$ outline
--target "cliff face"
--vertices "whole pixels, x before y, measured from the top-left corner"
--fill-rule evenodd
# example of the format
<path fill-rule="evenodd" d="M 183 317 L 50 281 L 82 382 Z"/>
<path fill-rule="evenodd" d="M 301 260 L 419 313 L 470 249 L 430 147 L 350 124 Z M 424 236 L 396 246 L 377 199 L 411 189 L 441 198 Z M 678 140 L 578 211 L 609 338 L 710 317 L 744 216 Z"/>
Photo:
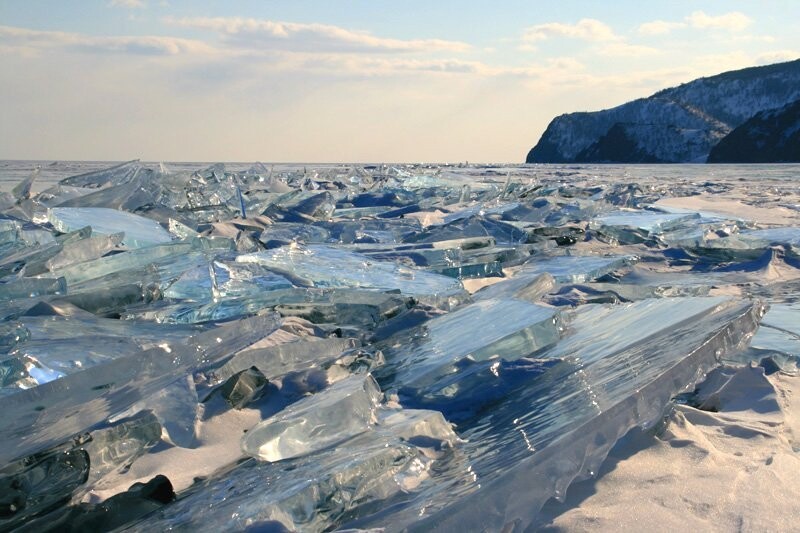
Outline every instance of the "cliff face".
<path fill-rule="evenodd" d="M 790 62 L 733 71 L 706 78 L 701 78 L 674 88 L 663 90 L 647 98 L 635 100 L 614 108 L 595 112 L 570 113 L 554 118 L 537 144 L 527 155 L 526 163 L 606 162 L 702 162 L 706 160 L 711 149 L 735 128 L 760 111 L 778 108 L 800 98 L 800 60 Z"/>
<path fill-rule="evenodd" d="M 800 100 L 796 100 L 780 109 L 764 111 L 758 113 L 733 130 L 712 149 L 708 158 L 708 163 L 753 163 L 776 162 L 800 162 Z"/>

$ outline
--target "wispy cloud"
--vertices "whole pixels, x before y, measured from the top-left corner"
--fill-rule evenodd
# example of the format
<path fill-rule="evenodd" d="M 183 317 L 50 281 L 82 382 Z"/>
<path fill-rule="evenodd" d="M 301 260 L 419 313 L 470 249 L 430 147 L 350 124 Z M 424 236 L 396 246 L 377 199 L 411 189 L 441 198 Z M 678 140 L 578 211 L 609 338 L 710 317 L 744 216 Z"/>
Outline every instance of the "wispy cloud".
<path fill-rule="evenodd" d="M 654 36 L 655 35 L 666 35 L 676 30 L 690 28 L 702 30 L 707 30 L 711 29 L 722 30 L 733 32 L 738 32 L 744 30 L 752 24 L 752 19 L 740 12 L 731 12 L 719 15 L 710 15 L 702 11 L 694 11 L 689 16 L 684 17 L 683 21 L 672 21 L 656 20 L 643 23 L 638 27 L 637 32 L 642 35 Z"/>
<path fill-rule="evenodd" d="M 636 31 L 643 35 L 665 35 L 671 33 L 673 30 L 685 28 L 689 25 L 683 22 L 672 22 L 660 20 L 656 20 L 641 24 Z"/>
<path fill-rule="evenodd" d="M 524 41 L 535 42 L 546 40 L 555 37 L 563 37 L 583 40 L 593 42 L 598 42 L 617 41 L 623 39 L 615 34 L 611 27 L 601 21 L 595 19 L 585 18 L 580 20 L 575 24 L 567 24 L 555 22 L 541 24 L 530 27 L 525 30 L 523 37 Z"/>
<path fill-rule="evenodd" d="M 198 53 L 207 54 L 215 52 L 214 48 L 201 41 L 174 37 L 158 36 L 93 36 L 75 33 L 34 30 L 0 25 L 0 44 L 7 50 L 17 50 L 27 52 L 32 52 L 50 49 L 61 49 L 93 53 L 123 53 L 141 55 L 154 55 L 159 56 Z"/>
<path fill-rule="evenodd" d="M 565 38 L 581 40 L 593 44 L 592 52 L 600 56 L 615 57 L 639 57 L 657 54 L 658 50 L 654 48 L 629 43 L 624 37 L 615 33 L 611 27 L 599 20 L 584 18 L 573 24 L 567 24 L 554 22 L 537 25 L 527 28 L 523 35 L 523 43 L 517 47 L 522 51 L 533 51 L 537 49 L 535 43 L 554 38 Z"/>
<path fill-rule="evenodd" d="M 597 54 L 602 56 L 615 57 L 622 57 L 635 58 L 655 55 L 661 53 L 658 49 L 647 46 L 631 44 L 624 42 L 613 42 L 603 44 L 597 48 Z"/>
<path fill-rule="evenodd" d="M 709 15 L 702 11 L 695 11 L 686 18 L 687 22 L 694 28 L 701 29 L 720 29 L 730 31 L 741 31 L 751 25 L 752 20 L 744 14 L 740 12 L 731 12 L 716 16 Z"/>
<path fill-rule="evenodd" d="M 119 7 L 131 9 L 141 9 L 146 7 L 146 4 L 144 0 L 111 0 L 108 2 L 108 6 L 113 7 Z"/>
<path fill-rule="evenodd" d="M 162 21 L 170 25 L 211 30 L 223 36 L 229 45 L 245 47 L 268 46 L 272 48 L 293 51 L 319 51 L 344 53 L 371 52 L 387 52 L 391 53 L 414 52 L 462 52 L 472 49 L 468 43 L 438 39 L 415 39 L 407 40 L 379 37 L 363 31 L 357 31 L 331 25 L 319 24 L 294 23 L 239 17 L 213 17 L 177 18 L 167 17 Z"/>

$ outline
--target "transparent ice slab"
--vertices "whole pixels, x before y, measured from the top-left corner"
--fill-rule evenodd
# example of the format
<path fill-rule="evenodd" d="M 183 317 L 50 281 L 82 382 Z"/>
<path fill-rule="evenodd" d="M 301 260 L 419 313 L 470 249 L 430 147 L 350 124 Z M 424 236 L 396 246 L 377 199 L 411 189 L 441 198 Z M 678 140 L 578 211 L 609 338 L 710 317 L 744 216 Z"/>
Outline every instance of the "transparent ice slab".
<path fill-rule="evenodd" d="M 161 323 L 182 324 L 196 324 L 209 321 L 229 320 L 270 310 L 274 310 L 286 317 L 300 317 L 316 324 L 333 324 L 357 326 L 364 328 L 372 328 L 389 318 L 403 312 L 413 304 L 409 298 L 396 293 L 391 293 L 350 289 L 276 289 L 247 297 L 222 299 L 211 303 L 184 301 L 176 304 L 164 303 L 158 306 L 148 305 L 130 306 L 122 316 L 128 320 L 148 320 Z"/>
<path fill-rule="evenodd" d="M 58 254 L 46 261 L 45 265 L 51 272 L 72 265 L 96 259 L 117 248 L 122 242 L 123 238 L 123 234 L 113 234 L 111 235 L 101 235 L 94 237 L 83 239 L 73 243 L 68 243 Z"/>
<path fill-rule="evenodd" d="M 638 259 L 634 256 L 572 256 L 544 257 L 534 256 L 520 267 L 515 276 L 526 275 L 537 275 L 548 272 L 558 283 L 580 283 L 587 282 L 624 267 L 634 264 Z"/>
<path fill-rule="evenodd" d="M 635 301 L 651 298 L 681 297 L 690 296 L 708 296 L 711 290 L 711 280 L 704 280 L 704 283 L 694 284 L 685 279 L 683 284 L 672 284 L 666 279 L 660 282 L 638 285 L 631 283 L 593 283 L 565 285 L 543 297 L 542 300 L 551 305 L 562 306 L 576 306 L 588 303 L 615 303 Z"/>
<path fill-rule="evenodd" d="M 131 212 L 141 209 L 151 209 L 158 204 L 163 192 L 160 176 L 157 172 L 151 169 L 141 169 L 128 181 L 95 190 L 82 190 L 79 195 L 71 195 L 67 198 L 54 198 L 47 202 L 48 205 L 60 208 L 106 208 Z"/>
<path fill-rule="evenodd" d="M 478 216 L 474 216 L 469 218 L 456 220 L 448 224 L 434 226 L 405 239 L 405 242 L 430 242 L 459 239 L 459 238 L 492 237 L 500 244 L 522 244 L 528 242 L 529 236 L 527 232 L 510 223 Z"/>
<path fill-rule="evenodd" d="M 536 523 L 537 513 L 546 500 L 553 496 L 562 498 L 571 481 L 592 476 L 616 440 L 634 426 L 650 426 L 659 420 L 671 397 L 695 383 L 723 357 L 738 350 L 749 342 L 764 311 L 763 303 L 722 298 L 651 299 L 617 306 L 581 306 L 567 320 L 567 336 L 552 348 L 537 355 L 541 361 L 551 363 L 504 398 L 502 402 L 461 428 L 475 481 L 469 485 L 442 477 L 434 498 L 430 493 L 425 501 L 444 500 L 426 508 L 427 519 L 419 520 L 422 500 L 379 521 L 391 531 L 406 529 L 417 531 L 468 529 L 500 530 L 504 527 L 522 531 Z"/>
<path fill-rule="evenodd" d="M 273 250 L 237 256 L 237 262 L 261 264 L 294 280 L 301 279 L 307 286 L 318 287 L 342 287 L 383 290 L 398 289 L 403 294 L 420 298 L 438 298 L 463 295 L 464 291 L 460 282 L 448 277 L 392 263 L 372 260 L 366 256 L 329 246 L 310 245 L 306 247 L 300 246 L 286 246 Z"/>
<path fill-rule="evenodd" d="M 781 227 L 758 230 L 753 230 L 745 231 L 723 238 L 705 241 L 705 246 L 709 248 L 727 248 L 735 250 L 763 249 L 773 245 L 787 245 L 796 250 L 800 250 L 800 228 L 796 227 Z"/>
<path fill-rule="evenodd" d="M 772 304 L 762 320 L 761 326 L 751 341 L 751 349 L 738 355 L 733 361 L 740 362 L 758 362 L 765 358 L 771 358 L 782 371 L 791 374 L 797 374 L 800 370 L 800 303 Z"/>
<path fill-rule="evenodd" d="M 667 213 L 648 211 L 619 211 L 596 217 L 590 221 L 589 227 L 617 240 L 624 243 L 641 243 L 646 239 L 676 226 L 701 219 L 698 213 Z"/>
<path fill-rule="evenodd" d="M 391 382 L 404 389 L 423 390 L 449 375 L 457 372 L 457 366 L 461 360 L 484 361 L 496 358 L 512 360 L 527 356 L 536 351 L 557 341 L 562 329 L 559 310 L 516 299 L 489 299 L 476 302 L 431 320 L 415 330 L 403 332 L 397 337 L 386 341 L 387 347 L 385 351 L 387 365 L 380 375 L 392 375 Z"/>
<path fill-rule="evenodd" d="M 65 233 L 79 229 L 86 226 L 92 226 L 93 233 L 108 235 L 124 233 L 122 241 L 125 246 L 132 248 L 139 248 L 159 244 L 171 242 L 172 238 L 168 232 L 157 223 L 150 219 L 122 211 L 100 207 L 86 208 L 55 207 L 48 210 L 48 219 L 58 231 Z"/>
<path fill-rule="evenodd" d="M 225 471 L 193 488 L 175 503 L 133 525 L 131 529 L 135 531 L 169 528 L 176 530 L 192 530 L 198 527 L 212 527 L 229 530 L 265 527 L 312 532 L 334 530 L 354 516 L 368 515 L 424 492 L 430 482 L 437 464 L 446 462 L 457 452 L 452 449 L 460 443 L 451 426 L 437 412 L 379 407 L 376 423 L 368 431 L 347 439 L 339 445 L 326 448 L 312 454 L 272 463 L 251 459 Z M 257 489 L 265 486 L 271 487 L 268 491 Z"/>
<path fill-rule="evenodd" d="M 269 271 L 266 267 L 256 264 L 245 264 L 217 258 L 206 265 L 202 265 L 186 272 L 163 292 L 164 298 L 187 299 L 197 301 L 207 301 L 225 298 L 234 298 L 252 296 L 271 290 L 291 288 L 292 284 L 284 277 Z"/>
<path fill-rule="evenodd" d="M 413 235 L 422 228 L 420 224 L 416 219 L 383 219 L 366 218 L 358 220 L 336 221 L 320 225 L 329 231 L 331 239 L 340 243 L 396 243 L 403 242 L 405 238 Z"/>
<path fill-rule="evenodd" d="M 191 253 L 210 251 L 217 254 L 221 250 L 232 250 L 233 243 L 229 240 L 215 240 L 204 238 L 198 238 L 187 241 L 182 241 L 130 250 L 123 253 L 103 257 L 77 265 L 56 269 L 58 274 L 65 277 L 70 288 L 88 281 L 94 283 L 100 278 L 119 273 L 128 273 L 143 269 L 157 270 L 158 266 L 172 263 L 181 264 L 191 264 L 198 256 Z M 189 256 L 189 261 L 183 256 Z"/>
<path fill-rule="evenodd" d="M 274 248 L 295 242 L 306 243 L 326 243 L 330 241 L 331 237 L 329 231 L 323 227 L 297 223 L 278 222 L 268 226 L 259 234 L 259 240 L 269 248 Z"/>
<path fill-rule="evenodd" d="M 371 376 L 367 375 L 349 377 L 334 384 L 327 389 L 293 404 L 274 416 L 261 422 L 247 432 L 240 443 L 245 454 L 263 460 L 273 462 L 299 457 L 330 446 L 366 431 L 377 422 L 377 410 L 383 396 L 377 384 Z"/>
<path fill-rule="evenodd" d="M 34 453 L 63 441 L 65 437 L 87 430 L 111 416 L 124 410 L 194 369 L 217 363 L 259 340 L 280 326 L 279 318 L 274 315 L 265 315 L 214 328 L 191 337 L 185 344 L 168 344 L 116 359 L 8 396 L 0 397 L 0 406 L 5 414 L 3 431 L 0 435 L 0 458 L 5 461 Z"/>
<path fill-rule="evenodd" d="M 226 380 L 238 373 L 254 366 L 269 379 L 317 366 L 349 349 L 357 347 L 359 343 L 354 339 L 333 339 L 303 340 L 265 348 L 258 348 L 244 351 L 236 355 L 219 368 L 213 371 L 213 378 L 217 380 Z"/>
<path fill-rule="evenodd" d="M 138 160 L 133 160 L 107 168 L 78 175 L 63 179 L 60 183 L 65 185 L 78 187 L 93 188 L 99 188 L 104 186 L 120 184 L 129 181 L 143 167 Z"/>
<path fill-rule="evenodd" d="M 473 238 L 424 243 L 388 245 L 384 244 L 357 244 L 349 248 L 376 260 L 391 261 L 418 266 L 430 271 L 461 279 L 476 277 L 495 276 L 503 276 L 503 267 L 521 263 L 529 257 L 531 250 L 525 244 L 516 247 L 504 246 L 496 246 L 493 237 Z"/>
<path fill-rule="evenodd" d="M 67 293 L 67 285 L 65 277 L 53 278 L 24 278 L 0 283 L 0 300 L 11 300 L 23 298 L 32 298 L 45 295 L 62 295 Z"/>

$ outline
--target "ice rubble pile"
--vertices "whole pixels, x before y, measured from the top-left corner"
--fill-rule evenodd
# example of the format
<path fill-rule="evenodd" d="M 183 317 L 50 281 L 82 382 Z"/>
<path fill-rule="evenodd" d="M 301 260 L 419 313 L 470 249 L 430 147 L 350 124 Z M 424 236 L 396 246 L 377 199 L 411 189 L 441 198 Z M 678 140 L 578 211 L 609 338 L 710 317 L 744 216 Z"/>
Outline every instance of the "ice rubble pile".
<path fill-rule="evenodd" d="M 4 418 L 0 424 L 0 529 L 242 529 L 250 527 L 312 531 L 346 527 L 431 530 L 526 528 L 548 497 L 561 497 L 571 481 L 593 475 L 615 441 L 634 426 L 649 427 L 661 419 L 673 396 L 691 386 L 722 359 L 770 361 L 792 372 L 798 359 L 798 283 L 791 278 L 778 283 L 764 276 L 765 269 L 796 270 L 800 263 L 800 227 L 759 228 L 746 221 L 710 213 L 655 209 L 650 203 L 685 189 L 585 180 L 536 179 L 531 173 L 507 177 L 489 168 L 368 167 L 298 168 L 276 173 L 260 163 L 243 172 L 228 172 L 221 164 L 191 173 L 132 163 L 69 178 L 40 193 L 31 194 L 32 177 L 0 197 L 0 402 Z M 241 410 L 258 410 L 262 421 L 229 442 L 243 457 L 175 494 L 167 475 L 139 481 L 125 476 L 132 462 L 170 445 L 204 451 L 197 427 Z M 100 486 L 131 487 L 101 502 L 91 494 Z M 763 299 L 725 296 L 723 288 L 735 286 Z M 776 303 L 746 351 L 766 309 L 764 299 Z"/>

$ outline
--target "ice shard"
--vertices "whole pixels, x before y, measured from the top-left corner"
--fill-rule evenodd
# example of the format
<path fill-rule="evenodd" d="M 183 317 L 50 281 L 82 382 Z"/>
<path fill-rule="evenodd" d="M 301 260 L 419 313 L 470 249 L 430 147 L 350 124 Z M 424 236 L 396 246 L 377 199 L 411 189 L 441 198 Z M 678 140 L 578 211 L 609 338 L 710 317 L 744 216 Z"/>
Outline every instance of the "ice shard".
<path fill-rule="evenodd" d="M 279 326 L 278 317 L 267 315 L 247 319 L 231 325 L 219 327 L 193 336 L 184 344 L 167 344 L 107 362 L 8 396 L 0 397 L 0 405 L 6 414 L 4 430 L 0 436 L 0 458 L 7 460 L 34 453 L 62 441 L 66 437 L 86 430 L 159 390 L 190 370 L 215 363 L 252 344 Z"/>
<path fill-rule="evenodd" d="M 759 362 L 769 358 L 781 371 L 791 374 L 796 374 L 800 372 L 800 304 L 796 303 L 783 303 L 771 305 L 764 317 L 758 331 L 753 338 L 750 349 L 735 355 L 731 360 L 737 362 Z"/>
<path fill-rule="evenodd" d="M 333 385 L 324 391 L 293 404 L 274 417 L 263 421 L 250 430 L 242 439 L 242 450 L 248 455 L 271 462 L 302 456 L 335 444 L 366 431 L 376 423 L 377 409 L 383 399 L 380 389 L 371 376 L 367 375 L 349 377 Z"/>
<path fill-rule="evenodd" d="M 216 259 L 206 265 L 202 265 L 184 273 L 163 292 L 166 298 L 187 299 L 198 301 L 209 301 L 217 299 L 253 296 L 265 291 L 280 289 L 291 288 L 292 284 L 285 278 L 258 264 L 239 263 L 222 259 Z"/>
<path fill-rule="evenodd" d="M 401 293 L 421 299 L 438 299 L 457 298 L 464 294 L 463 288 L 459 282 L 448 277 L 392 263 L 372 260 L 368 257 L 329 246 L 310 245 L 306 247 L 300 246 L 286 246 L 273 250 L 237 256 L 237 262 L 261 264 L 278 273 L 286 275 L 292 280 L 299 279 L 308 286 L 352 288 L 383 290 L 399 289 Z"/>
<path fill-rule="evenodd" d="M 671 399 L 719 361 L 761 364 L 770 371 L 797 372 L 798 253 L 796 188 L 789 169 L 758 169 L 765 175 L 742 186 L 734 170 L 659 169 L 636 167 L 417 165 L 170 164 L 146 165 L 134 161 L 69 178 L 35 195 L 20 171 L 0 195 L 0 459 L 0 529 L 263 530 L 523 530 L 536 528 L 541 502 L 596 471 L 608 450 L 630 427 L 654 425 Z M 96 165 L 57 163 L 42 169 L 35 184 L 44 185 L 63 169 L 94 169 Z M 753 335 L 764 307 L 759 300 L 693 297 L 706 294 L 765 297 L 773 308 Z M 702 210 L 660 208 L 663 197 L 690 197 Z M 759 223 L 712 211 L 750 206 Z"/>
<path fill-rule="evenodd" d="M 246 316 L 270 310 L 276 311 L 285 317 L 300 317 L 316 324 L 332 324 L 373 328 L 387 319 L 403 312 L 412 305 L 411 298 L 394 293 L 346 289 L 283 289 L 266 291 L 248 297 L 223 299 L 216 302 L 196 302 L 186 301 L 158 306 L 146 306 L 142 309 L 132 306 L 122 315 L 127 320 L 151 320 L 161 323 L 184 324 L 194 324 L 216 320 L 227 320 Z"/>
<path fill-rule="evenodd" d="M 273 463 L 250 459 L 204 482 L 174 504 L 130 526 L 136 532 L 164 525 L 179 530 L 210 526 L 233 530 L 264 527 L 279 530 L 325 531 L 337 528 L 355 516 L 372 514 L 384 507 L 391 508 L 392 503 L 401 503 L 417 494 L 424 495 L 430 486 L 438 462 L 445 464 L 454 454 L 453 449 L 461 443 L 450 425 L 437 412 L 380 407 L 375 426 L 367 432 L 358 434 L 335 446 L 324 448 L 315 453 Z M 256 490 L 266 486 L 272 490 Z"/>
<path fill-rule="evenodd" d="M 635 256 L 585 256 L 570 255 L 545 258 L 533 257 L 520 267 L 516 275 L 537 275 L 545 272 L 553 276 L 556 281 L 562 283 L 579 283 L 593 280 L 613 271 L 632 265 L 638 260 Z"/>
<path fill-rule="evenodd" d="M 515 299 L 482 300 L 431 320 L 415 330 L 400 333 L 397 337 L 388 339 L 385 353 L 388 364 L 381 374 L 391 374 L 391 383 L 396 383 L 408 394 L 424 394 L 427 389 L 441 390 L 436 383 L 458 373 L 458 365 L 465 360 L 482 362 L 494 359 L 514 360 L 531 354 L 558 341 L 562 327 L 559 310 Z M 457 395 L 459 386 L 449 386 L 442 392 L 446 395 Z M 474 331 L 482 331 L 479 336 Z"/>
<path fill-rule="evenodd" d="M 465 527 L 492 530 L 515 527 L 521 530 L 536 524 L 538 511 L 549 497 L 562 497 L 571 481 L 592 476 L 616 440 L 634 426 L 648 426 L 659 420 L 672 395 L 691 386 L 722 358 L 748 343 L 764 311 L 763 303 L 721 298 L 654 299 L 616 306 L 583 305 L 566 319 L 569 331 L 563 340 L 537 357 L 553 363 L 506 396 L 502 403 L 471 422 L 461 435 L 476 481 L 470 485 L 443 477 L 440 490 L 453 492 L 442 502 L 426 509 L 427 519 L 418 520 L 419 504 L 384 520 L 393 530 L 448 531 Z"/>
<path fill-rule="evenodd" d="M 590 222 L 590 226 L 602 234 L 624 243 L 639 243 L 664 231 L 694 219 L 699 219 L 700 215 L 696 213 L 663 213 L 651 211 L 619 211 L 594 218 Z"/>
<path fill-rule="evenodd" d="M 275 378 L 291 372 L 296 372 L 319 365 L 337 356 L 346 350 L 356 347 L 359 343 L 354 339 L 334 339 L 306 340 L 282 344 L 276 346 L 246 350 L 234 356 L 221 367 L 213 371 L 213 376 L 217 379 L 226 380 L 251 367 L 255 367 L 268 378 Z"/>
<path fill-rule="evenodd" d="M 139 248 L 151 245 L 171 242 L 171 237 L 168 232 L 153 220 L 129 213 L 112 209 L 97 207 L 56 207 L 48 210 L 48 219 L 58 231 L 65 233 L 76 230 L 85 226 L 91 226 L 94 233 L 108 235 L 123 233 L 123 244 L 132 248 Z"/>

